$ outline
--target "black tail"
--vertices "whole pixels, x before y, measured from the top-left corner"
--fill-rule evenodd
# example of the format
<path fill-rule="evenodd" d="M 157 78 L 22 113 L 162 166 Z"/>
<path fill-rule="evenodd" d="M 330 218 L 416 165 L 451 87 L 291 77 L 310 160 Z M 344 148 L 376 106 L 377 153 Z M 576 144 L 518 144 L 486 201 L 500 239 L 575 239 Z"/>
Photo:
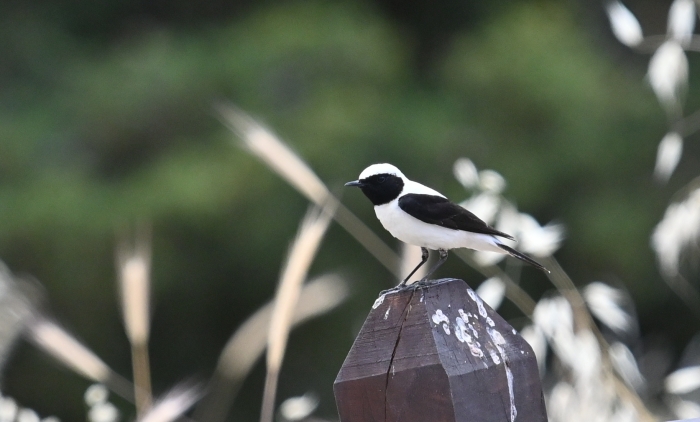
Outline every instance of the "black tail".
<path fill-rule="evenodd" d="M 550 271 L 530 257 L 512 248 L 505 245 L 499 243 L 498 246 L 505 251 L 510 255 L 523 261 L 547 273 L 550 273 Z"/>

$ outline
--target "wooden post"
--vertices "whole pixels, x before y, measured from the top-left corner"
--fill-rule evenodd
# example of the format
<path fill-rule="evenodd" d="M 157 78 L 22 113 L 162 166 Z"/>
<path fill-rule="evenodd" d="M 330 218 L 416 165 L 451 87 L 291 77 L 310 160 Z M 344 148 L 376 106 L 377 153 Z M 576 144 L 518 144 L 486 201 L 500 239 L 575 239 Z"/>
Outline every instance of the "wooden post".
<path fill-rule="evenodd" d="M 430 285 L 387 294 L 376 300 L 335 381 L 334 391 L 341 422 L 516 422 L 546 422 L 547 418 L 536 359 L 531 347 L 512 327 L 478 297 L 461 279 L 441 279 Z"/>

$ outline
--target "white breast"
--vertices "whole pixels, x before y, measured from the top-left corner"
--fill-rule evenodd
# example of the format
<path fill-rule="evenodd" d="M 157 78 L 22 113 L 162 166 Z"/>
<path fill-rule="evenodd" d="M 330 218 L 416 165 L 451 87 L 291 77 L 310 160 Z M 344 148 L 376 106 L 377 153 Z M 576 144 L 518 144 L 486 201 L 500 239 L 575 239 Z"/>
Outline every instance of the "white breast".
<path fill-rule="evenodd" d="M 376 215 L 386 230 L 390 232 L 393 236 L 406 243 L 434 250 L 443 249 L 467 248 L 477 250 L 503 252 L 496 244 L 496 240 L 493 236 L 450 229 L 423 222 L 404 212 L 398 205 L 398 199 L 385 204 L 374 207 Z M 430 189 L 433 193 L 425 192 L 421 193 L 442 195 Z"/>

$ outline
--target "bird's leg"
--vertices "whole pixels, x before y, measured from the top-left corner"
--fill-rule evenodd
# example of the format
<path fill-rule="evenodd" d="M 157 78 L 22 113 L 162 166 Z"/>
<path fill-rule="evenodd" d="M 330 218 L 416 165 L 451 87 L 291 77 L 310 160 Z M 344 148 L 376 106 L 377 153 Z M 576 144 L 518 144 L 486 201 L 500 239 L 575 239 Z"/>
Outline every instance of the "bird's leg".
<path fill-rule="evenodd" d="M 411 272 L 399 285 L 398 287 L 401 288 L 405 286 L 407 282 L 410 278 L 420 267 L 426 263 L 429 257 L 429 251 L 425 247 L 421 247 L 422 256 L 422 260 L 421 261 Z"/>
<path fill-rule="evenodd" d="M 428 272 L 420 281 L 422 283 L 428 280 L 428 277 L 434 273 L 447 259 L 448 255 L 448 251 L 444 249 L 439 249 L 440 258 L 439 260 Z"/>

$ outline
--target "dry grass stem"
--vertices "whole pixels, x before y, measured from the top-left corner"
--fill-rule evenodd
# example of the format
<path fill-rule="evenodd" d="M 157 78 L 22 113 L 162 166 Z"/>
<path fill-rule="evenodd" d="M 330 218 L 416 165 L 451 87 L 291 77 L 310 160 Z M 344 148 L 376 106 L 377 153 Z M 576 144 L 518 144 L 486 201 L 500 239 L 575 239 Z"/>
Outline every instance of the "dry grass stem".
<path fill-rule="evenodd" d="M 31 295 L 25 294 L 12 273 L 1 261 L 0 264 L 0 369 L 5 365 L 7 357 L 10 355 L 12 349 L 19 338 L 27 323 L 32 320 L 36 312 L 34 304 Z"/>
<path fill-rule="evenodd" d="M 277 380 L 280 368 L 282 363 L 295 308 L 298 302 L 302 286 L 310 266 L 314 258 L 332 218 L 337 202 L 333 201 L 322 208 L 316 207 L 308 211 L 302 222 L 298 233 L 292 245 L 278 285 L 268 331 L 267 368 L 267 373 L 261 413 L 261 422 L 272 422 Z"/>
<path fill-rule="evenodd" d="M 217 372 L 229 379 L 239 379 L 245 377 L 255 362 L 263 353 L 267 345 L 267 339 L 273 307 L 273 301 L 263 306 L 243 323 L 226 344 L 218 361 Z M 302 289 L 292 320 L 293 326 L 313 317 L 325 313 L 334 308 L 345 300 L 348 294 L 347 284 L 339 277 L 335 275 L 324 275 L 305 284 Z"/>
<path fill-rule="evenodd" d="M 557 289 L 569 302 L 574 312 L 575 330 L 586 329 L 592 329 L 597 330 L 590 314 L 586 306 L 585 301 L 573 282 L 568 275 L 559 264 L 557 260 L 550 256 L 541 259 L 543 265 L 548 268 L 551 272 L 546 274 L 552 283 Z"/>
<path fill-rule="evenodd" d="M 246 149 L 258 158 L 309 200 L 318 206 L 323 206 L 328 202 L 338 202 L 327 187 L 306 163 L 280 139 L 271 131 L 241 110 L 230 104 L 219 103 L 215 106 L 223 123 L 241 139 Z M 399 259 L 396 253 L 390 248 L 371 230 L 346 208 L 338 203 L 334 219 L 383 265 L 391 272 L 398 277 L 398 267 Z"/>
<path fill-rule="evenodd" d="M 542 264 L 550 269 L 549 278 L 557 289 L 569 303 L 573 311 L 574 319 L 574 328 L 577 332 L 583 330 L 589 331 L 594 334 L 600 349 L 602 361 L 602 368 L 606 378 L 613 386 L 617 395 L 625 400 L 633 406 L 637 412 L 640 422 L 652 422 L 656 420 L 644 404 L 636 392 L 631 389 L 614 369 L 611 361 L 610 346 L 594 322 L 592 317 L 587 308 L 583 297 L 572 281 L 554 257 L 545 257 Z"/>
<path fill-rule="evenodd" d="M 271 131 L 263 126 L 254 119 L 240 110 L 230 105 L 224 105 L 220 104 L 217 108 L 224 122 L 243 142 L 245 147 L 254 155 L 260 159 L 312 202 L 318 205 L 327 201 L 330 193 L 325 185 L 303 160 L 284 143 Z"/>
<path fill-rule="evenodd" d="M 131 345 L 132 363 L 132 368 L 134 379 L 134 392 L 136 411 L 137 415 L 141 415 L 152 403 L 152 392 L 150 372 L 150 363 L 147 345 L 146 343 Z"/>
<path fill-rule="evenodd" d="M 368 227 L 354 214 L 347 208 L 343 204 L 339 203 L 335 215 L 335 220 L 386 268 L 394 275 L 400 279 L 399 268 L 400 257 L 388 246 Z"/>
<path fill-rule="evenodd" d="M 39 347 L 65 365 L 84 377 L 100 383 L 107 384 L 112 372 L 106 364 L 90 350 L 83 345 L 70 334 L 56 324 L 46 319 L 38 319 L 29 325 L 28 335 L 30 340 Z"/>
<path fill-rule="evenodd" d="M 557 289 L 571 306 L 574 318 L 574 325 L 576 332 L 588 331 L 593 333 L 600 349 L 603 379 L 607 380 L 619 397 L 632 405 L 637 413 L 639 421 L 650 422 L 656 420 L 635 392 L 621 379 L 619 374 L 614 371 L 610 356 L 610 347 L 594 323 L 583 298 L 573 282 L 553 257 L 546 257 L 542 263 L 552 271 L 548 276 Z M 470 255 L 461 250 L 456 253 L 462 260 L 488 277 L 498 276 L 506 285 L 506 297 L 510 300 L 527 316 L 532 318 L 536 303 L 531 297 L 514 282 L 498 266 L 481 266 L 475 263 Z"/>
<path fill-rule="evenodd" d="M 117 251 L 117 260 L 122 311 L 126 333 L 131 345 L 132 361 L 137 415 L 141 415 L 145 409 L 151 405 L 152 395 L 148 342 L 150 326 L 149 304 L 150 300 L 150 270 L 151 262 L 150 229 L 141 227 L 133 246 L 126 240 L 121 241 Z"/>
<path fill-rule="evenodd" d="M 263 353 L 267 345 L 267 336 L 274 302 L 268 302 L 243 322 L 227 342 L 220 355 L 214 377 L 210 383 L 207 396 L 198 406 L 194 416 L 198 420 L 205 420 L 209 422 L 216 422 L 224 420 L 227 412 L 234 400 L 240 385 L 255 363 Z M 316 316 L 324 314 L 342 303 L 348 296 L 348 286 L 339 276 L 330 274 L 318 277 L 303 286 L 292 320 L 292 327 Z"/>
<path fill-rule="evenodd" d="M 202 396 L 202 388 L 198 385 L 193 386 L 177 386 L 154 403 L 152 407 L 146 409 L 142 416 L 137 419 L 137 422 L 169 422 L 182 419 L 183 414 L 199 400 Z"/>

